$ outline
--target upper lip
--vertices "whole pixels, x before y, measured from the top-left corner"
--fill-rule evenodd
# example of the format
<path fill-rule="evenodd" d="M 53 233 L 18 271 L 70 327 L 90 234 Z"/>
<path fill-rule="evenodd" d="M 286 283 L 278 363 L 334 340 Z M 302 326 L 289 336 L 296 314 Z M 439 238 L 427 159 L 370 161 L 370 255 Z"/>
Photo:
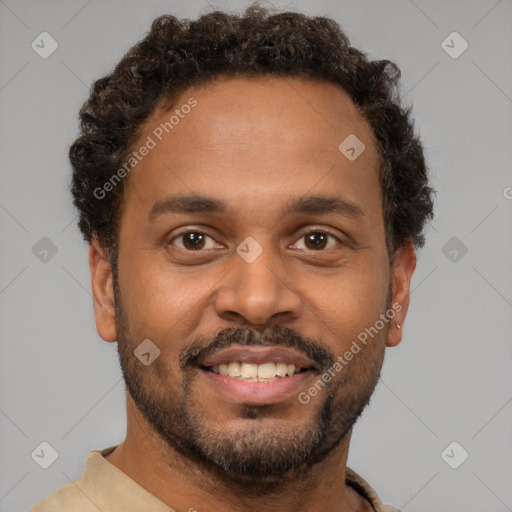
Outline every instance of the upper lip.
<path fill-rule="evenodd" d="M 199 365 L 208 367 L 223 364 L 227 364 L 234 361 L 250 364 L 262 364 L 268 362 L 292 364 L 297 368 L 312 368 L 319 369 L 317 364 L 303 353 L 291 348 L 285 348 L 277 346 L 249 346 L 236 346 L 228 349 L 220 350 L 199 360 Z"/>

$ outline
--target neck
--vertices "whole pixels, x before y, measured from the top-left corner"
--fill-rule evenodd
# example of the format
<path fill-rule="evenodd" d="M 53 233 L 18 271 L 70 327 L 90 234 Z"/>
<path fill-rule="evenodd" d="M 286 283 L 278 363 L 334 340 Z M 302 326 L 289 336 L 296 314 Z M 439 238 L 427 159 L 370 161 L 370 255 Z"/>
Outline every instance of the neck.
<path fill-rule="evenodd" d="M 106 459 L 161 501 L 175 510 L 227 512 L 251 512 L 270 509 L 277 512 L 321 510 L 325 512 L 363 512 L 372 509 L 367 501 L 353 489 L 345 484 L 345 475 L 350 437 L 350 433 L 319 463 L 279 479 L 279 484 L 264 487 L 249 481 L 245 484 L 231 480 L 220 472 L 199 461 L 193 461 L 170 446 L 149 426 L 127 394 L 127 408 L 128 426 L 126 439 Z"/>

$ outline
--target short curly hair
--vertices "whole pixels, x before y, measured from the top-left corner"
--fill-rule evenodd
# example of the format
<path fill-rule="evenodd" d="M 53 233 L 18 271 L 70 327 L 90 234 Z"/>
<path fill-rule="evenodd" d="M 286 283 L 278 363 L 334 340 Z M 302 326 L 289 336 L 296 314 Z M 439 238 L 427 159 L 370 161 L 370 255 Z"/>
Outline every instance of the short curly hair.
<path fill-rule="evenodd" d="M 378 146 L 383 204 L 383 213 L 388 254 L 392 262 L 396 250 L 411 240 L 417 248 L 424 245 L 424 229 L 427 219 L 433 218 L 433 190 L 430 186 L 421 143 L 410 118 L 411 107 L 403 108 L 398 91 L 400 69 L 390 60 L 369 60 L 365 54 L 350 45 L 348 38 L 334 20 L 324 17 L 310 17 L 300 13 L 271 11 L 255 3 L 239 14 L 216 11 L 204 14 L 194 21 L 164 15 L 155 19 L 147 36 L 129 50 L 110 74 L 94 82 L 89 97 L 80 110 L 81 132 L 70 148 L 69 155 L 73 170 L 71 189 L 79 215 L 79 227 L 86 241 L 96 237 L 113 262 L 117 263 L 119 224 L 126 178 L 105 197 L 98 198 L 95 190 L 104 186 L 123 164 L 143 124 L 162 100 L 173 98 L 190 86 L 208 83 L 217 77 L 258 76 L 299 77 L 330 82 L 342 88 L 349 96 L 373 130 Z"/>

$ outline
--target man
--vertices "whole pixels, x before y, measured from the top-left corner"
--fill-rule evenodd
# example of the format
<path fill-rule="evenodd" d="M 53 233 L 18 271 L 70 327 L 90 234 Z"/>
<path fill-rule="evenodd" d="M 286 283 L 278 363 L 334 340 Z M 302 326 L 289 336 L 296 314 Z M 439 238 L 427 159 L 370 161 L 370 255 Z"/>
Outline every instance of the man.
<path fill-rule="evenodd" d="M 386 348 L 400 344 L 416 260 L 415 249 L 424 245 L 423 227 L 432 214 L 432 199 L 421 144 L 395 92 L 400 70 L 388 61 L 371 61 L 352 46 L 335 21 L 292 13 L 273 13 L 254 5 L 239 16 L 214 11 L 193 21 L 164 16 L 155 20 L 147 37 L 131 49 L 110 75 L 97 81 L 81 112 L 82 132 L 71 148 L 74 202 L 80 213 L 79 227 L 90 245 L 89 260 L 97 331 L 103 340 L 117 343 L 127 391 L 127 437 L 119 446 L 90 452 L 81 479 L 56 491 L 31 511 L 253 511 L 257 510 L 347 512 L 391 512 L 365 480 L 346 466 L 352 428 L 371 398 L 380 374 Z"/>

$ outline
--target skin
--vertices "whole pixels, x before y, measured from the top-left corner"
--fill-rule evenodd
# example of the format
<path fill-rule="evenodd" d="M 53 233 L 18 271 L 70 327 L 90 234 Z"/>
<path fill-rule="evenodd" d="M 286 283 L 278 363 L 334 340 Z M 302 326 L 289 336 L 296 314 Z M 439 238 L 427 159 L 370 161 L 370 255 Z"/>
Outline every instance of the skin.
<path fill-rule="evenodd" d="M 182 398 L 187 411 L 200 431 L 219 441 L 251 437 L 264 455 L 273 437 L 285 448 L 301 433 L 307 439 L 329 399 L 342 416 L 350 404 L 365 408 L 360 396 L 373 392 L 386 349 L 400 344 L 402 333 L 395 323 L 403 325 L 409 304 L 410 282 L 417 260 L 412 242 L 397 250 L 393 267 L 390 267 L 385 241 L 377 151 L 372 131 L 345 92 L 329 83 L 293 78 L 223 79 L 184 91 L 172 106 L 177 109 L 193 96 L 199 103 L 130 173 L 123 202 L 119 242 L 117 305 L 113 287 L 111 265 L 97 239 L 91 243 L 89 256 L 97 332 L 107 342 L 118 341 L 122 365 L 158 405 L 172 409 Z M 106 459 L 175 510 L 251 511 L 255 510 L 348 512 L 372 510 L 369 503 L 344 482 L 351 431 L 341 432 L 331 417 L 327 453 L 316 463 L 309 461 L 285 475 L 267 475 L 268 492 L 258 489 L 258 479 L 237 478 L 183 453 L 157 431 L 127 391 L 127 437 Z M 373 325 L 389 305 L 398 303 L 403 306 L 394 319 L 369 342 L 340 373 L 305 406 L 297 400 L 297 394 L 308 389 L 319 378 L 313 374 L 291 397 L 267 407 L 245 407 L 226 398 L 192 368 L 179 368 L 179 356 L 200 340 L 205 348 L 226 327 L 249 327 L 259 332 L 275 324 L 293 329 L 335 358 L 344 354 L 360 332 Z M 147 216 L 155 203 L 173 194 L 193 194 L 224 200 L 230 208 L 226 213 L 167 213 L 151 224 Z M 362 214 L 356 218 L 329 213 L 282 215 L 288 200 L 309 195 L 342 197 L 360 207 Z M 147 337 L 159 347 L 161 354 L 150 366 L 142 366 L 131 351 Z M 365 143 L 365 151 L 354 161 L 349 161 L 337 147 L 351 133 Z M 250 235 L 264 250 L 250 265 L 238 255 L 235 248 Z M 140 143 L 172 114 L 167 108 L 158 108 L 141 128 Z M 186 250 L 183 228 L 209 235 L 202 250 Z M 324 249 L 306 244 L 307 232 L 333 233 Z"/>

